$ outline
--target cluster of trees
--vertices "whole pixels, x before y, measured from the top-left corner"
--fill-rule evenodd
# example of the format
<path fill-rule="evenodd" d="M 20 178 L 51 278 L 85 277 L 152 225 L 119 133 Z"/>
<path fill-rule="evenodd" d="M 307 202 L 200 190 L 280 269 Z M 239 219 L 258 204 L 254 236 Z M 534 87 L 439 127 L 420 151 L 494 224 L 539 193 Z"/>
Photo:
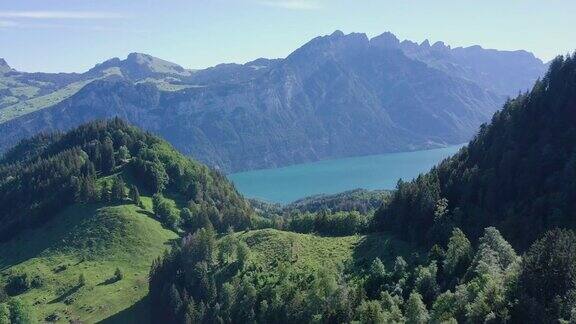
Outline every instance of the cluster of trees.
<path fill-rule="evenodd" d="M 284 229 L 300 233 L 315 233 L 323 235 L 338 236 L 344 236 L 363 233 L 367 230 L 371 215 L 361 214 L 357 211 L 347 212 L 339 212 L 333 213 L 329 210 L 323 210 L 317 213 L 309 213 L 311 212 L 301 213 L 295 212 L 288 217 Z"/>
<path fill-rule="evenodd" d="M 153 317 L 160 322 L 177 322 L 190 323 L 215 321 L 218 312 L 230 311 L 222 309 L 216 298 L 232 298 L 232 295 L 218 297 L 217 287 L 222 288 L 222 278 L 231 276 L 228 272 L 236 272 L 242 270 L 251 256 L 247 245 L 236 238 L 235 234 L 231 233 L 218 243 L 216 239 L 216 233 L 211 225 L 197 230 L 194 234 L 190 234 L 183 239 L 180 248 L 167 254 L 152 265 L 150 277 L 150 295 L 154 303 L 159 306 L 153 308 Z M 231 306 L 232 300 L 223 301 L 224 307 Z M 231 283 L 224 283 L 224 289 L 230 289 Z"/>
<path fill-rule="evenodd" d="M 230 226 L 243 230 L 251 225 L 252 209 L 223 175 L 183 156 L 162 140 L 128 125 L 120 119 L 88 123 L 64 134 L 40 135 L 22 142 L 7 153 L 0 162 L 0 238 L 9 239 L 23 229 L 43 223 L 67 206 L 76 202 L 121 202 L 128 198 L 139 200 L 140 190 L 149 194 L 164 193 L 177 196 L 193 209 L 198 205 L 204 212 L 209 210 L 212 215 L 210 221 L 217 230 L 224 231 Z M 128 174 L 134 183 L 129 187 L 120 176 L 115 176 L 110 180 L 102 178 L 116 173 Z"/>
<path fill-rule="evenodd" d="M 335 212 L 344 211 L 356 211 L 363 214 L 369 214 L 376 210 L 387 200 L 390 195 L 390 191 L 380 190 L 373 190 L 357 189 L 331 195 L 320 195 L 304 198 L 293 202 L 283 207 L 282 212 L 289 213 L 294 211 L 315 213 L 324 210 L 331 210 Z"/>
<path fill-rule="evenodd" d="M 209 227 L 201 229 L 183 240 L 181 247 L 154 263 L 150 277 L 150 292 L 155 306 L 152 310 L 154 320 L 160 322 L 187 323 L 249 323 L 344 322 L 359 321 L 363 323 L 469 323 L 487 322 L 500 323 L 510 322 L 547 323 L 563 320 L 576 320 L 576 283 L 573 279 L 576 274 L 576 236 L 573 231 L 561 230 L 551 231 L 533 245 L 522 259 L 496 228 L 490 227 L 485 229 L 475 248 L 463 231 L 457 228 L 453 230 L 445 246 L 434 245 L 425 257 L 413 258 L 408 263 L 401 255 L 386 263 L 376 257 L 367 267 L 356 263 L 343 269 L 328 269 L 302 270 L 283 263 L 276 265 L 273 272 L 251 256 L 250 248 L 232 232 L 217 241 L 215 231 Z"/>
<path fill-rule="evenodd" d="M 565 58 L 559 57 L 551 63 L 549 71 L 543 79 L 537 82 L 532 91 L 507 102 L 502 110 L 496 113 L 489 125 L 484 125 L 474 140 L 453 157 L 446 160 L 428 173 L 409 183 L 400 182 L 390 201 L 377 212 L 374 225 L 380 230 L 390 230 L 414 242 L 424 243 L 445 242 L 453 227 L 458 226 L 475 241 L 486 226 L 497 226 L 515 247 L 523 251 L 545 231 L 556 227 L 575 228 L 576 198 L 576 75 L 576 54 Z M 446 208 L 442 211 L 437 208 L 444 204 Z"/>
<path fill-rule="evenodd" d="M 13 324 L 22 324 L 37 323 L 36 316 L 32 307 L 17 299 L 11 299 L 4 302 L 0 299 L 0 323 Z"/>

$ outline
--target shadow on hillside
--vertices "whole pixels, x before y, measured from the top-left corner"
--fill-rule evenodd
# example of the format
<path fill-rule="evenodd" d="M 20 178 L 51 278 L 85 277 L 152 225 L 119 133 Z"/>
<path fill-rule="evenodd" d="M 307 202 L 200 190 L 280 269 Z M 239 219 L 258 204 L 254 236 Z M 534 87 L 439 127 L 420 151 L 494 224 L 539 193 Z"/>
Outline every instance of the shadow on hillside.
<path fill-rule="evenodd" d="M 118 282 L 116 281 L 120 281 L 116 278 L 114 277 L 110 277 L 112 278 L 109 278 L 104 281 L 97 284 L 97 286 L 103 286 L 112 284 Z"/>
<path fill-rule="evenodd" d="M 97 323 L 108 324 L 128 324 L 132 323 L 145 324 L 151 324 L 150 315 L 150 304 L 149 297 L 147 296 L 130 307 L 123 310 L 118 313 L 111 316 L 110 317 Z"/>
<path fill-rule="evenodd" d="M 379 258 L 388 266 L 392 266 L 394 259 L 398 256 L 402 256 L 406 261 L 410 261 L 415 250 L 408 244 L 402 241 L 396 239 L 391 235 L 383 233 L 368 234 L 354 247 L 353 254 L 354 266 L 364 269 L 367 269 L 375 258 Z"/>
<path fill-rule="evenodd" d="M 140 208 L 137 210 L 138 215 L 139 214 L 141 214 L 149 217 L 153 219 L 156 219 L 154 213 L 151 212 Z"/>
<path fill-rule="evenodd" d="M 88 204 L 84 205 L 76 204 L 65 209 L 56 215 L 48 222 L 35 228 L 25 230 L 9 241 L 0 244 L 0 271 L 4 270 L 12 266 L 23 262 L 39 255 L 46 250 L 66 247 L 66 239 L 68 239 L 71 233 L 83 223 L 96 216 L 101 204 Z"/>
<path fill-rule="evenodd" d="M 67 298 L 71 296 L 79 290 L 79 289 L 83 286 L 79 284 L 75 286 L 66 291 L 65 293 L 49 302 L 48 303 L 48 304 L 52 304 L 64 302 Z"/>

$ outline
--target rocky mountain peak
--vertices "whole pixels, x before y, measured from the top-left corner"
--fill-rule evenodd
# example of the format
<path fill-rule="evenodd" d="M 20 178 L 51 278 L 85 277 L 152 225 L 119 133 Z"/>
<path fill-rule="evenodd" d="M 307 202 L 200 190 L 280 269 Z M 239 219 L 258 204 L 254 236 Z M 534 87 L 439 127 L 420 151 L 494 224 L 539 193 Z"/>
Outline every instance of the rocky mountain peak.
<path fill-rule="evenodd" d="M 3 58 L 0 58 L 0 73 L 3 73 L 8 72 L 13 70 L 7 63 Z"/>
<path fill-rule="evenodd" d="M 352 50 L 360 48 L 367 48 L 369 45 L 369 40 L 366 34 L 362 33 L 356 33 L 344 34 L 342 31 L 338 30 L 329 35 L 316 37 L 292 53 L 287 59 L 293 59 L 302 55 L 312 55 L 321 53 L 332 52 L 330 53 Z"/>
<path fill-rule="evenodd" d="M 432 49 L 439 50 L 450 50 L 451 48 L 450 46 L 445 44 L 445 43 L 441 41 L 437 41 L 432 45 Z"/>
<path fill-rule="evenodd" d="M 382 34 L 371 39 L 370 42 L 371 45 L 382 48 L 393 49 L 399 48 L 400 44 L 400 43 L 399 39 L 392 33 L 390 32 L 386 32 Z"/>
<path fill-rule="evenodd" d="M 329 36 L 335 38 L 340 37 L 344 37 L 345 35 L 341 30 L 337 30 L 335 31 Z"/>
<path fill-rule="evenodd" d="M 104 73 L 115 67 L 123 76 L 133 79 L 141 79 L 154 76 L 155 75 L 174 75 L 187 76 L 191 73 L 177 64 L 154 57 L 150 55 L 142 53 L 130 53 L 126 59 L 122 60 L 118 58 L 113 58 L 97 65 L 87 73 L 95 73 L 99 74 Z"/>

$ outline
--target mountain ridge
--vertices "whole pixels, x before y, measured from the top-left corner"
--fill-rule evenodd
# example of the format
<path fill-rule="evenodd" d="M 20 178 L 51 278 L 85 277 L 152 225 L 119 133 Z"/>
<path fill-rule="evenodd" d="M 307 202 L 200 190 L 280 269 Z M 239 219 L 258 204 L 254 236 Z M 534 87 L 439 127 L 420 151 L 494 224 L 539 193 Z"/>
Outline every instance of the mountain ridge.
<path fill-rule="evenodd" d="M 479 126 L 488 119 L 506 97 L 481 85 L 478 76 L 484 70 L 470 68 L 467 56 L 456 62 L 453 55 L 441 57 L 441 64 L 405 54 L 405 50 L 390 47 L 382 43 L 391 42 L 398 46 L 399 40 L 389 32 L 370 39 L 363 33 L 346 34 L 337 31 L 329 35 L 316 37 L 283 59 L 260 59 L 243 64 L 222 64 L 208 69 L 195 71 L 183 70 L 180 66 L 142 54 L 134 53 L 124 60 L 110 59 L 89 71 L 93 78 L 90 85 L 49 107 L 25 108 L 18 106 L 0 109 L 0 153 L 20 139 L 41 131 L 64 130 L 91 119 L 120 116 L 139 126 L 165 137 L 184 153 L 225 171 L 236 171 L 281 166 L 324 159 L 431 148 L 464 142 L 473 136 Z M 531 82 L 533 78 L 520 75 L 521 87 Z M 457 73 L 441 68 L 447 64 L 457 67 Z M 2 117 L 19 116 L 10 120 Z M 537 60 L 525 64 L 538 64 Z M 146 83 L 153 87 L 140 87 Z M 431 48 L 440 47 L 436 42 Z"/>

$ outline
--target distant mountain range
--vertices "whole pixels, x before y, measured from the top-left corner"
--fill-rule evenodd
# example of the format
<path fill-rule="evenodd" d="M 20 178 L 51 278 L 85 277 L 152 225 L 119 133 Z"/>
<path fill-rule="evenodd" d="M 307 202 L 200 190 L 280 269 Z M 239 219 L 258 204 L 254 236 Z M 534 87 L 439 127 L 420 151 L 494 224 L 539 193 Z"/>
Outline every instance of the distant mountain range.
<path fill-rule="evenodd" d="M 430 45 L 428 41 L 418 44 L 408 41 L 401 42 L 390 32 L 371 39 L 364 34 L 336 32 L 330 35 L 315 38 L 283 59 L 260 59 L 244 64 L 223 64 L 203 70 L 187 70 L 178 65 L 144 54 L 132 53 L 124 60 L 115 58 L 97 65 L 85 73 L 23 73 L 10 68 L 4 60 L 0 60 L 0 153 L 21 139 L 40 132 L 66 130 L 93 119 L 117 116 L 165 138 L 181 151 L 215 167 L 228 171 L 235 171 L 279 166 L 324 159 L 431 148 L 464 142 L 470 139 L 501 105 L 507 97 L 529 89 L 546 70 L 546 64 L 527 51 L 497 51 L 479 47 L 451 48 L 440 42 Z"/>

